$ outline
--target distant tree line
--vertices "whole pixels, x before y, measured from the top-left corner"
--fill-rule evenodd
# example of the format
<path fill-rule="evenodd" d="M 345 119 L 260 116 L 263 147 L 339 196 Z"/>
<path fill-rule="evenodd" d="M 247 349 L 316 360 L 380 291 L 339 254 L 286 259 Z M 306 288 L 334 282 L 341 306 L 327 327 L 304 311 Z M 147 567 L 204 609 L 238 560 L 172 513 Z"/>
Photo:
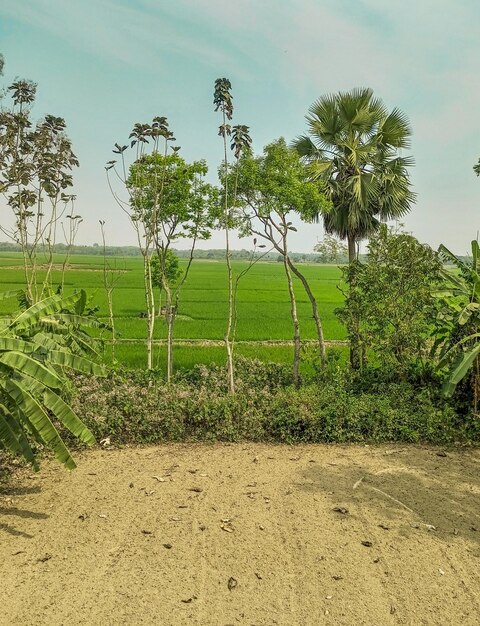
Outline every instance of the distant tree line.
<path fill-rule="evenodd" d="M 335 258 L 327 257 L 319 253 L 291 252 L 290 257 L 295 263 L 316 263 L 340 265 L 348 261 L 346 254 Z M 106 246 L 105 255 L 110 257 L 132 257 L 141 256 L 140 248 L 134 246 Z M 70 254 L 94 256 L 104 256 L 104 248 L 99 244 L 89 245 L 73 245 L 70 250 Z M 213 260 L 223 260 L 225 256 L 225 249 L 196 249 L 194 253 L 194 259 Z M 252 250 L 242 249 L 240 250 L 230 250 L 233 260 L 251 260 Z M 13 242 L 0 242 L 0 252 L 21 252 L 21 247 Z M 258 256 L 262 256 L 262 260 L 274 262 L 282 261 L 284 257 L 278 258 L 278 253 L 270 252 L 262 254 L 259 251 Z M 173 253 L 180 259 L 188 259 L 190 255 L 190 250 L 174 249 Z M 60 243 L 53 245 L 53 252 L 59 254 L 65 253 L 69 247 L 65 244 Z"/>

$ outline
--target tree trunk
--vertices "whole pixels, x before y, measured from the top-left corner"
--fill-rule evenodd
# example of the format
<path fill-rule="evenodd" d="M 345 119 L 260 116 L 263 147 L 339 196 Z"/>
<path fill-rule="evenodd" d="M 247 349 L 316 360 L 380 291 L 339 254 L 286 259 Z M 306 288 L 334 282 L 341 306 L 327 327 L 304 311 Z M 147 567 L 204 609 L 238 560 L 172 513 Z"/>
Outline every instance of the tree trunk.
<path fill-rule="evenodd" d="M 145 293 L 145 298 L 147 318 L 147 337 L 146 341 L 147 355 L 147 369 L 152 369 L 153 365 L 153 339 L 155 319 L 155 305 L 152 281 L 151 272 L 150 257 L 148 253 L 144 253 L 144 271 Z"/>
<path fill-rule="evenodd" d="M 113 307 L 113 288 L 107 288 L 107 298 L 109 314 L 109 320 L 111 328 L 112 336 L 112 363 L 115 363 L 115 349 L 116 345 L 115 328 L 115 321 Z"/>
<path fill-rule="evenodd" d="M 294 331 L 294 349 L 293 372 L 293 377 L 294 385 L 298 388 L 300 381 L 300 350 L 301 346 L 300 341 L 300 333 L 299 322 L 297 312 L 296 300 L 293 285 L 292 276 L 290 270 L 289 261 L 286 243 L 286 239 L 284 236 L 283 247 L 285 254 L 283 255 L 284 267 L 287 279 L 289 295 L 291 304 L 291 314 Z"/>
<path fill-rule="evenodd" d="M 235 394 L 235 389 L 232 332 L 234 309 L 233 274 L 232 272 L 229 231 L 230 227 L 229 221 L 230 215 L 228 204 L 228 168 L 227 145 L 226 135 L 223 133 L 225 180 L 225 204 L 224 208 L 225 228 L 226 256 L 226 261 L 228 277 L 228 317 L 227 328 L 224 337 L 227 355 L 227 381 L 230 394 Z M 223 122 L 223 127 L 225 127 L 226 121 L 226 114 L 224 106 L 222 110 Z"/>
<path fill-rule="evenodd" d="M 302 283 L 303 286 L 310 300 L 312 308 L 312 313 L 316 326 L 320 357 L 322 368 L 326 367 L 326 348 L 324 338 L 322 325 L 318 310 L 317 302 L 312 292 L 309 284 L 304 275 L 295 267 L 288 256 L 287 258 L 289 267 Z"/>
<path fill-rule="evenodd" d="M 164 286 L 166 297 L 166 306 L 165 304 L 166 311 L 167 333 L 167 383 L 171 382 L 173 374 L 173 334 L 174 318 L 175 312 L 172 306 L 171 289 L 166 280 Z"/>
<path fill-rule="evenodd" d="M 357 255 L 356 242 L 355 236 L 353 234 L 349 233 L 347 237 L 348 245 L 348 251 L 349 263 L 351 263 L 357 259 Z"/>
<path fill-rule="evenodd" d="M 226 246 L 227 250 L 226 255 L 226 260 L 228 275 L 228 318 L 227 329 L 224 338 L 227 354 L 227 382 L 228 380 L 229 393 L 234 394 L 235 392 L 234 373 L 232 335 L 233 315 L 234 302 L 233 301 L 233 278 L 229 245 L 228 226 L 226 232 Z"/>
<path fill-rule="evenodd" d="M 161 317 L 162 313 L 162 289 L 160 286 L 159 291 L 158 298 L 158 302 L 157 317 Z"/>
<path fill-rule="evenodd" d="M 360 319 L 353 320 L 354 328 L 353 337 L 350 338 L 350 362 L 352 369 L 358 370 L 361 366 L 361 349 L 358 343 L 358 339 L 360 327 Z M 356 240 L 354 235 L 349 233 L 347 238 L 348 240 L 348 246 L 349 264 L 351 264 L 357 260 Z M 354 279 L 352 276 L 351 288 L 354 287 Z"/>

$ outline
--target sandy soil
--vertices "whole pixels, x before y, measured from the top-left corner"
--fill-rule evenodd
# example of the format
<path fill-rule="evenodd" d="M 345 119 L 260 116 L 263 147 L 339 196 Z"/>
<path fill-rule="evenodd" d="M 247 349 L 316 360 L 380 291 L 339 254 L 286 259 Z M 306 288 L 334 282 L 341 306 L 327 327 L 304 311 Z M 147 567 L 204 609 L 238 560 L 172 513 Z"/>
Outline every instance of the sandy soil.
<path fill-rule="evenodd" d="M 147 448 L 91 451 L 77 457 L 79 468 L 70 474 L 54 463 L 45 463 L 38 476 L 23 472 L 0 491 L 0 577 L 2 582 L 0 620 L 2 625 L 152 624 L 163 625 L 349 625 L 478 625 L 480 618 L 480 451 L 443 451 L 416 447 L 267 446 L 266 445 L 172 445 Z"/>

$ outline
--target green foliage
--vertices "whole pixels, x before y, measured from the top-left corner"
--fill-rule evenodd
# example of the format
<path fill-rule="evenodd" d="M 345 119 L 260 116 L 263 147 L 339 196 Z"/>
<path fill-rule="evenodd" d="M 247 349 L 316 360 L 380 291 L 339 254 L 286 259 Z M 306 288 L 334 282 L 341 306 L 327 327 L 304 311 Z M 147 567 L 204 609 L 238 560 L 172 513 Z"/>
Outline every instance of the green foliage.
<path fill-rule="evenodd" d="M 63 398 L 69 387 L 65 371 L 70 370 L 101 376 L 105 373 L 103 368 L 81 354 L 82 346 L 91 347 L 85 340 L 86 333 L 80 330 L 81 317 L 77 315 L 73 324 L 67 312 L 72 308 L 82 312 L 86 301 L 85 292 L 80 292 L 67 298 L 55 295 L 38 302 L 30 308 L 4 320 L 0 333 L 0 445 L 12 454 L 19 454 L 38 468 L 33 442 L 52 450 L 58 460 L 69 469 L 75 468 L 75 464 L 56 427 L 55 422 L 67 429 L 78 439 L 88 445 L 94 442 L 93 435 Z"/>
<path fill-rule="evenodd" d="M 478 413 L 480 393 L 480 246 L 475 239 L 471 243 L 472 255 L 470 262 L 463 261 L 444 246 L 440 245 L 439 252 L 446 261 L 454 265 L 457 271 L 446 270 L 443 272 L 444 284 L 437 294 L 440 304 L 440 309 L 436 322 L 435 335 L 436 339 L 435 346 L 439 359 L 439 368 L 447 368 L 448 373 L 443 392 L 448 396 L 453 394 L 459 382 L 471 375 L 472 384 L 474 411 Z"/>
<path fill-rule="evenodd" d="M 310 107 L 307 122 L 309 133 L 296 140 L 295 147 L 310 165 L 312 176 L 327 186 L 334 209 L 323 214 L 320 210 L 317 215 L 322 215 L 326 232 L 349 240 L 349 256 L 351 262 L 355 255 L 355 243 L 369 236 L 378 228 L 380 221 L 399 218 L 408 212 L 416 195 L 410 190 L 408 170 L 413 164 L 412 158 L 399 156 L 399 150 L 409 148 L 411 128 L 405 115 L 396 108 L 389 112 L 381 101 L 375 98 L 371 89 L 364 88 L 321 97 Z"/>
<path fill-rule="evenodd" d="M 61 211 L 71 204 L 74 197 L 68 192 L 73 183 L 72 170 L 79 165 L 66 132 L 66 124 L 63 118 L 48 114 L 38 122 L 34 122 L 32 110 L 36 96 L 36 83 L 22 79 L 18 79 L 5 90 L 11 99 L 11 106 L 0 108 L 0 188 L 14 217 L 14 224 L 12 228 L 1 227 L 2 232 L 21 248 L 23 256 L 25 287 L 29 303 L 33 303 L 48 292 L 51 287 L 49 271 L 46 276 L 46 284 L 42 290 L 37 288 L 37 253 L 40 245 L 50 250 L 55 241 L 55 234 Z M 80 218 L 71 214 L 71 218 L 76 222 Z"/>
<path fill-rule="evenodd" d="M 262 441 L 292 443 L 351 442 L 385 442 L 389 441 L 426 442 L 439 444 L 480 440 L 480 427 L 472 417 L 460 418 L 451 402 L 442 398 L 438 385 L 418 386 L 410 383 L 372 382 L 366 390 L 357 377 L 333 363 L 317 384 L 310 383 L 298 389 L 291 386 L 291 376 L 287 369 L 245 360 L 236 363 L 237 382 L 235 395 L 228 394 L 228 385 L 220 368 L 201 366 L 176 378 L 175 383 L 168 385 L 152 371 L 148 374 L 136 372 L 113 373 L 106 379 L 75 377 L 76 395 L 73 406 L 81 408 L 86 423 L 98 438 L 109 436 L 113 444 L 152 443 L 170 441 Z"/>
<path fill-rule="evenodd" d="M 477 163 L 473 168 L 473 169 L 477 176 L 480 176 L 480 158 Z"/>
<path fill-rule="evenodd" d="M 208 170 L 205 161 L 196 161 L 189 164 L 176 152 L 166 155 L 155 152 L 151 154 L 144 154 L 131 165 L 127 184 L 131 194 L 132 220 L 148 223 L 154 238 L 165 239 L 169 243 L 179 238 L 185 237 L 205 239 L 209 238 L 212 222 L 212 212 L 218 206 L 214 187 L 202 180 Z"/>
<path fill-rule="evenodd" d="M 368 356 L 381 368 L 396 376 L 405 377 L 412 368 L 426 363 L 430 349 L 429 340 L 431 328 L 436 316 L 436 300 L 433 293 L 440 281 L 442 266 L 437 254 L 427 246 L 419 243 L 414 237 L 405 233 L 393 233 L 384 224 L 370 240 L 368 248 L 368 263 L 355 262 L 343 270 L 348 289 L 345 301 L 345 307 L 338 312 L 340 319 L 346 326 L 351 345 L 357 347 L 364 366 Z"/>
<path fill-rule="evenodd" d="M 317 243 L 314 248 L 314 251 L 318 253 L 317 261 L 321 263 L 327 263 L 342 264 L 348 262 L 348 251 L 347 247 L 335 237 L 327 233 L 324 236 L 323 240 Z"/>
<path fill-rule="evenodd" d="M 307 221 L 311 221 L 318 212 L 328 212 L 331 205 L 323 193 L 320 184 L 309 182 L 308 171 L 295 151 L 289 148 L 282 137 L 264 147 L 263 156 L 255 156 L 248 151 L 239 159 L 238 166 L 232 166 L 229 173 L 230 185 L 236 187 L 236 206 L 243 210 L 243 233 L 248 236 L 255 230 L 263 231 L 260 223 L 255 225 L 254 218 L 261 222 L 275 215 L 279 218 L 294 212 Z M 273 236 L 268 239 L 279 239 L 278 234 L 273 227 Z M 268 231 L 261 236 L 268 237 Z M 291 229 L 295 230 L 290 222 Z"/>
<path fill-rule="evenodd" d="M 179 259 L 172 249 L 166 251 L 164 263 L 165 266 L 163 272 L 168 283 L 172 286 L 176 284 L 182 275 L 182 270 L 179 265 Z M 158 256 L 154 255 L 151 259 L 152 284 L 159 289 L 163 289 L 161 262 Z"/>

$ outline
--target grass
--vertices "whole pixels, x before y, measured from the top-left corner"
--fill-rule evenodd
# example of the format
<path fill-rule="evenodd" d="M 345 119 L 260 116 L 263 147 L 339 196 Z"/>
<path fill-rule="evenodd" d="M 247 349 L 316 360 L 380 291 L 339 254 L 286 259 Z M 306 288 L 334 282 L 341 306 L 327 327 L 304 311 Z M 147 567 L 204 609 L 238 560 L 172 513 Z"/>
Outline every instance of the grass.
<path fill-rule="evenodd" d="M 238 341 L 289 341 L 292 337 L 289 297 L 282 263 L 257 263 L 239 282 L 237 337 Z M 223 261 L 194 261 L 188 280 L 181 294 L 174 336 L 179 339 L 222 341 L 226 325 L 228 288 L 226 270 Z M 121 339 L 139 340 L 135 343 L 119 344 L 117 348 L 117 361 L 128 367 L 143 367 L 146 360 L 144 342 L 146 323 L 141 316 L 145 310 L 143 284 L 143 261 L 141 257 L 109 258 L 109 263 L 123 271 L 114 293 L 114 308 L 116 327 Z M 342 304 L 343 297 L 338 285 L 341 279 L 341 271 L 338 267 L 304 263 L 299 267 L 309 281 L 318 302 L 326 340 L 345 339 L 345 332 L 333 311 Z M 103 257 L 78 255 L 71 257 L 65 277 L 66 293 L 81 288 L 86 290 L 92 306 L 98 306 L 98 314 L 105 320 L 108 314 L 103 282 Z M 191 346 L 179 345 L 175 350 L 176 367 L 188 367 L 196 363 L 223 363 L 226 357 L 222 346 Z M 24 288 L 21 254 L 0 253 L 0 290 L 4 291 Z M 290 346 L 242 345 L 237 346 L 237 354 L 280 362 L 290 362 L 292 350 Z M 302 339 L 315 339 L 315 329 L 309 301 L 299 281 L 295 280 L 295 284 Z M 159 317 L 155 333 L 155 339 L 163 339 L 167 336 L 164 320 Z M 12 312 L 12 300 L 0 300 L 0 315 Z M 246 267 L 246 262 L 234 261 L 233 268 L 236 275 Z M 54 285 L 61 281 L 61 271 L 55 270 L 53 274 Z M 164 366 L 164 349 L 159 349 L 159 366 Z M 59 264 L 63 263 L 63 256 L 57 254 L 53 261 Z M 43 278 L 44 272 L 40 271 L 39 280 Z"/>

